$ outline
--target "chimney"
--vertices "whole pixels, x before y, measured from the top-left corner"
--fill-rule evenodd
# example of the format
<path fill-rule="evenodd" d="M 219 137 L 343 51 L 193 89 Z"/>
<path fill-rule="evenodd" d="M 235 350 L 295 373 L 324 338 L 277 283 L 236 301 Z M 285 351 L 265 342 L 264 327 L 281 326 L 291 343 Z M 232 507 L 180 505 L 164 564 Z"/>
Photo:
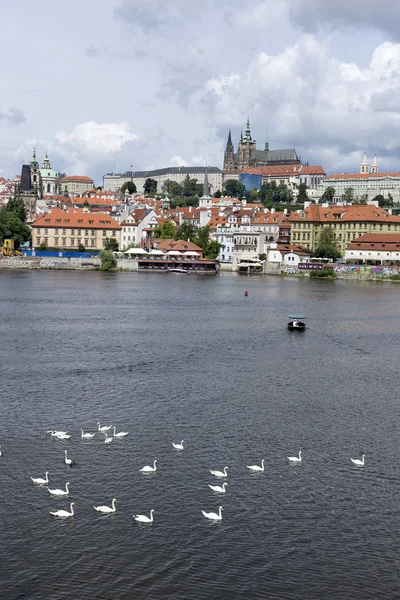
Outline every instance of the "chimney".
<path fill-rule="evenodd" d="M 274 214 L 275 212 L 275 208 L 271 208 L 271 214 Z"/>
<path fill-rule="evenodd" d="M 283 212 L 285 216 L 286 215 L 287 215 L 288 212 L 286 207 Z"/>

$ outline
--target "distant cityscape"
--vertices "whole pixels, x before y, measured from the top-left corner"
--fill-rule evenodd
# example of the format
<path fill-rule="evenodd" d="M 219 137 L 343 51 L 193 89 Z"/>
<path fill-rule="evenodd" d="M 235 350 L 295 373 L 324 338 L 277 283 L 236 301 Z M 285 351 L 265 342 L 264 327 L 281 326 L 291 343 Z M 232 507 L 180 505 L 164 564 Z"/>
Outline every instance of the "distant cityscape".
<path fill-rule="evenodd" d="M 216 166 L 170 167 L 147 171 L 130 171 L 104 174 L 102 186 L 96 187 L 93 179 L 86 174 L 64 174 L 54 169 L 47 152 L 41 164 L 33 148 L 32 160 L 22 166 L 21 174 L 9 179 L 0 178 L 0 203 L 4 208 L 12 198 L 22 198 L 26 211 L 26 223 L 30 227 L 32 249 L 49 248 L 75 252 L 79 248 L 95 251 L 108 246 L 108 239 L 115 239 L 119 252 L 123 253 L 132 248 L 140 248 L 146 251 L 157 248 L 157 238 L 165 238 L 165 231 L 170 231 L 171 247 L 177 231 L 187 224 L 193 242 L 196 232 L 205 227 L 216 254 L 213 258 L 230 270 L 252 269 L 262 263 L 296 266 L 312 257 L 319 245 L 321 231 L 327 227 L 331 230 L 337 252 L 343 261 L 369 265 L 400 265 L 400 216 L 395 214 L 400 203 L 400 173 L 380 173 L 376 155 L 370 163 L 365 152 L 358 173 L 326 173 L 323 165 L 311 165 L 301 160 L 295 149 L 271 149 L 267 138 L 262 149 L 258 149 L 247 120 L 245 132 L 241 134 L 236 150 L 229 130 L 221 168 Z M 200 255 L 205 248 L 198 247 Z"/>

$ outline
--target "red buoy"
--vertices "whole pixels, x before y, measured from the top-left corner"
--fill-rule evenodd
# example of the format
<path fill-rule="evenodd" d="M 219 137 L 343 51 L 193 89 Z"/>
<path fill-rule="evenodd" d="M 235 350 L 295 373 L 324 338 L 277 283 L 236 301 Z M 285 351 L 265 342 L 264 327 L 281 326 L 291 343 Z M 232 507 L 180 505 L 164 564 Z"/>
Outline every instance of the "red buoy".
<path fill-rule="evenodd" d="M 248 293 L 247 289 L 244 293 L 244 294 L 247 298 L 248 295 Z"/>

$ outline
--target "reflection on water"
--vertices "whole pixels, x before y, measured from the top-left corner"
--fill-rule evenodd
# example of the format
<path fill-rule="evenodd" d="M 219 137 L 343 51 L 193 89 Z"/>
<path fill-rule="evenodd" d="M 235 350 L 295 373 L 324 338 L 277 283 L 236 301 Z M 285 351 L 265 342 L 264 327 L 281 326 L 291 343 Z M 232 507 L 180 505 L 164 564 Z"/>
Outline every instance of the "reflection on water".
<path fill-rule="evenodd" d="M 0 440 L 5 456 L 1 457 L 2 595 L 6 599 L 135 598 L 214 599 L 219 598 L 358 599 L 397 598 L 400 582 L 397 574 L 399 469 L 396 459 L 398 448 L 397 356 L 399 344 L 397 287 L 382 283 L 363 285 L 353 282 L 324 282 L 235 276 L 171 278 L 159 274 L 39 273 L 0 273 L 1 324 L 0 366 L 2 377 Z M 104 434 L 82 440 L 79 429 L 94 433 L 98 422 L 129 432 L 128 437 L 104 444 Z M 33 485 L 29 477 L 42 477 L 49 469 L 51 487 L 62 488 L 71 481 L 69 499 L 51 497 L 45 487 Z M 286 330 L 287 315 L 294 312 L 306 313 L 308 328 L 302 335 Z M 208 486 L 223 483 L 208 472 L 228 465 L 227 494 L 214 493 Z M 69 502 L 76 502 L 76 517 L 64 520 L 51 517 L 49 511 L 69 508 Z M 45 434 L 51 427 L 71 432 L 71 440 L 58 440 Z M 92 506 L 110 504 L 116 498 L 116 514 L 98 515 Z M 154 524 L 137 524 L 132 515 L 149 513 L 154 508 Z M 211 523 L 201 513 L 217 512 L 223 506 L 222 523 Z M 156 474 L 144 475 L 138 469 L 158 459 Z M 245 465 L 260 464 L 265 458 L 265 472 L 251 474 Z M 354 467 L 349 460 L 365 453 L 365 468 Z M 287 458 L 302 450 L 302 464 L 291 465 Z M 177 453 L 171 443 L 185 439 L 185 449 Z M 71 469 L 64 463 L 64 449 L 76 463 Z"/>

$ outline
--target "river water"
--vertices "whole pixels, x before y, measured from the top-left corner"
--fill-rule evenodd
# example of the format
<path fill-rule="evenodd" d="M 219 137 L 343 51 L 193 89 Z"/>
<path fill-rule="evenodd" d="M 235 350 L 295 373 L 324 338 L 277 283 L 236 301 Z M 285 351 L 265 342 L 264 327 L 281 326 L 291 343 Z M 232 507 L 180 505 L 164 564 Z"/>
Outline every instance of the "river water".
<path fill-rule="evenodd" d="M 319 281 L 225 275 L 214 277 L 153 274 L 54 272 L 1 272 L 0 277 L 0 342 L 1 397 L 0 442 L 4 454 L 0 459 L 1 597 L 7 600 L 164 599 L 399 599 L 400 503 L 398 360 L 400 352 L 399 287 L 393 284 Z M 48 511 L 69 508 L 69 499 L 52 498 L 45 487 L 34 486 L 29 477 L 42 477 L 48 469 L 52 488 L 61 488 L 70 480 L 70 501 L 76 502 L 75 517 L 63 520 L 52 517 Z M 91 440 L 80 439 L 80 428 L 95 432 L 98 422 L 129 432 L 127 437 L 105 445 L 102 433 Z M 220 498 L 207 485 L 217 483 L 208 470 L 228 468 L 227 496 Z M 287 315 L 294 312 L 307 314 L 308 329 L 304 333 L 286 331 Z M 109 505 L 117 497 L 117 512 L 109 516 L 97 515 L 92 505 Z M 223 505 L 223 522 L 214 523 L 202 517 L 202 510 L 215 512 Z M 136 524 L 132 514 L 146 514 L 155 509 L 153 525 Z M 64 442 L 45 434 L 53 428 L 70 431 L 72 438 Z M 144 476 L 138 469 L 158 459 L 156 474 Z M 265 458 L 265 472 L 252 474 L 245 466 L 259 463 Z M 293 466 L 286 458 L 302 449 L 303 463 Z M 364 455 L 365 468 L 353 467 L 350 459 Z M 70 469 L 63 462 L 65 448 L 76 464 Z M 184 439 L 184 452 L 174 450 L 171 443 Z"/>

